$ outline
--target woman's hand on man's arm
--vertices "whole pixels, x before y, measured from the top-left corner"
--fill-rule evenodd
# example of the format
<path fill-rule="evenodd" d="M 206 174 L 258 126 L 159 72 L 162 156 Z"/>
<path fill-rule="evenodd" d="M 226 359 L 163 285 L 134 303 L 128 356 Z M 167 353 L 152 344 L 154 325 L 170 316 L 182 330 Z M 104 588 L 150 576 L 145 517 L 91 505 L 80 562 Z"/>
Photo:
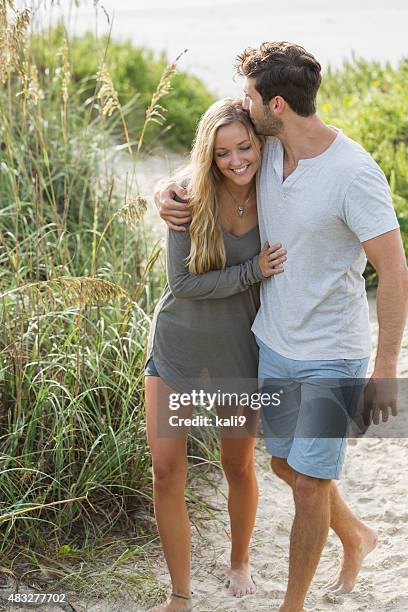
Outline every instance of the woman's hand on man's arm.
<path fill-rule="evenodd" d="M 283 249 L 281 244 L 277 244 L 270 246 L 267 240 L 259 254 L 258 259 L 259 266 L 264 277 L 270 277 L 284 272 L 283 264 L 286 260 L 287 251 Z"/>
<path fill-rule="evenodd" d="M 188 199 L 186 190 L 175 182 L 170 182 L 167 180 L 161 180 L 156 184 L 154 194 L 154 200 L 159 212 L 160 217 L 165 221 L 169 228 L 182 232 L 186 231 L 185 224 L 191 221 L 191 215 L 188 209 Z M 182 202 L 173 199 L 176 197 L 186 201 Z"/>

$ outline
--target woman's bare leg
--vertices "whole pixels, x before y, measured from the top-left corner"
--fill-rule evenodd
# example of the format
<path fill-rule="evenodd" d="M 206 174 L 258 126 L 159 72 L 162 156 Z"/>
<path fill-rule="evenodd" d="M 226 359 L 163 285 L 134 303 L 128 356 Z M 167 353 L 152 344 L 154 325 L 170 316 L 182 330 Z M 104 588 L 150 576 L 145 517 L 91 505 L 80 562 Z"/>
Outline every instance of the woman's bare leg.
<path fill-rule="evenodd" d="M 145 394 L 147 433 L 148 442 L 152 454 L 154 507 L 158 529 L 174 592 L 184 596 L 190 596 L 190 559 L 191 537 L 189 519 L 184 494 L 187 470 L 186 432 L 168 427 L 168 417 L 175 414 L 169 410 L 169 394 L 174 392 L 159 377 L 147 376 L 145 380 Z M 172 597 L 164 603 L 152 609 L 156 612 L 191 611 L 192 601 Z M 176 414 L 180 416 L 191 416 L 191 407 L 180 409 Z M 164 437 L 162 428 L 168 429 L 168 436 Z"/>
<path fill-rule="evenodd" d="M 258 487 L 254 464 L 254 454 L 255 438 L 250 436 L 245 438 L 221 437 L 221 460 L 229 486 L 228 503 L 231 531 L 231 562 L 229 592 L 238 597 L 255 592 L 256 588 L 251 576 L 249 561 L 249 545 L 255 521 L 258 499 Z"/>

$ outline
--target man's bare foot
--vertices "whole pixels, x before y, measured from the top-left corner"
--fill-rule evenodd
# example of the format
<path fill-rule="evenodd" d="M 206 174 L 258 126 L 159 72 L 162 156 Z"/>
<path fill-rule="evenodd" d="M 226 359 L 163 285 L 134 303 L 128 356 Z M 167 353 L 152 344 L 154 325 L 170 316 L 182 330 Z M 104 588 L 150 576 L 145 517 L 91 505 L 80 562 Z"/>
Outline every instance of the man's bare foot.
<path fill-rule="evenodd" d="M 284 603 L 282 603 L 278 610 L 278 612 L 303 612 L 304 608 L 296 608 L 296 609 L 287 605 Z"/>
<path fill-rule="evenodd" d="M 149 609 L 149 612 L 191 612 L 193 609 L 191 597 L 189 600 L 181 599 L 175 597 L 170 595 L 166 601 L 153 608 Z"/>
<path fill-rule="evenodd" d="M 377 532 L 365 526 L 364 528 L 356 539 L 353 545 L 344 549 L 344 555 L 340 571 L 336 579 L 325 587 L 337 595 L 346 593 L 350 593 L 353 589 L 364 559 L 377 546 L 378 540 Z"/>
<path fill-rule="evenodd" d="M 247 565 L 240 568 L 230 569 L 230 576 L 229 580 L 227 584 L 229 593 L 237 597 L 241 597 L 248 594 L 253 594 L 256 590 L 256 586 L 252 578 L 249 566 Z"/>

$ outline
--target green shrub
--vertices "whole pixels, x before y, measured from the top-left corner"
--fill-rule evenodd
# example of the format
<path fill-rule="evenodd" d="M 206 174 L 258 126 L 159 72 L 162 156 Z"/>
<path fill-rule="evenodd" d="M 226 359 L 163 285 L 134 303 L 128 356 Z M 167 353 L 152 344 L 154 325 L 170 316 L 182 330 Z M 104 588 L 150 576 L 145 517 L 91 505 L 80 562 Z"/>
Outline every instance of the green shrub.
<path fill-rule="evenodd" d="M 81 37 L 72 37 L 69 48 L 73 81 L 87 83 L 81 87 L 80 96 L 83 102 L 91 96 L 95 86 L 95 77 L 101 57 L 101 49 L 107 48 L 106 61 L 121 103 L 124 107 L 130 101 L 135 100 L 132 110 L 126 115 L 131 140 L 137 139 L 139 130 L 144 118 L 145 112 L 162 74 L 169 62 L 164 53 L 157 57 L 149 49 L 132 47 L 131 42 L 116 42 L 104 36 L 97 40 L 93 34 L 88 33 Z M 190 147 L 193 139 L 197 123 L 200 117 L 214 100 L 214 96 L 207 90 L 201 79 L 179 70 L 173 78 L 170 93 L 160 102 L 166 110 L 166 125 L 161 127 L 151 122 L 146 133 L 145 144 L 150 145 L 159 143 L 180 151 Z M 44 32 L 32 42 L 37 63 L 44 70 L 55 64 L 56 53 L 61 46 L 65 34 L 62 24 Z"/>
<path fill-rule="evenodd" d="M 319 96 L 318 111 L 323 120 L 343 129 L 346 134 L 360 143 L 374 158 L 382 168 L 390 184 L 393 196 L 393 201 L 399 221 L 406 254 L 408 251 L 408 91 L 405 84 L 408 78 L 408 59 L 403 59 L 395 69 L 388 63 L 384 65 L 374 62 L 353 58 L 352 62 L 345 62 L 341 68 L 335 70 L 329 69 L 324 76 Z M 372 283 L 375 279 L 372 269 L 368 268 L 368 281 Z"/>

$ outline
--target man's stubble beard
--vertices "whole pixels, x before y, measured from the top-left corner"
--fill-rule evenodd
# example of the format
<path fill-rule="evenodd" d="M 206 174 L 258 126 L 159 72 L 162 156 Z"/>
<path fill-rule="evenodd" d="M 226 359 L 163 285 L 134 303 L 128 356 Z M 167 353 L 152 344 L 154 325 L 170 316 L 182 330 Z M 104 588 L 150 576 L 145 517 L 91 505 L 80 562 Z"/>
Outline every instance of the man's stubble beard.
<path fill-rule="evenodd" d="M 263 118 L 260 120 L 252 121 L 254 125 L 255 131 L 258 135 L 267 136 L 277 136 L 282 133 L 283 129 L 283 123 L 280 119 L 274 118 L 268 106 L 264 104 L 263 111 L 264 109 Z"/>

